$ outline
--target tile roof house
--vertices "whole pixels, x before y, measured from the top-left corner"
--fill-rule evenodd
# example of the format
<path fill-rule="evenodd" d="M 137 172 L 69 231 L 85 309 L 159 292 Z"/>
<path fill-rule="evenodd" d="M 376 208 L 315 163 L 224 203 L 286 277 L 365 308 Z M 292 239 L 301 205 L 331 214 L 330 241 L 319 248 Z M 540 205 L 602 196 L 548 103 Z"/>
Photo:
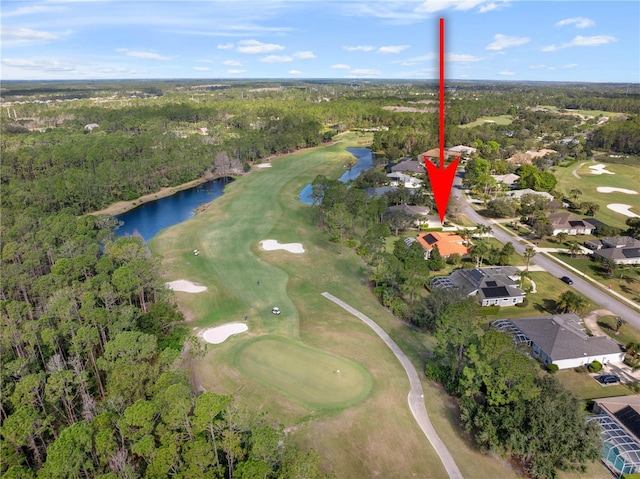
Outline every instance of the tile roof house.
<path fill-rule="evenodd" d="M 595 226 L 586 220 L 583 220 L 572 214 L 565 212 L 550 214 L 548 217 L 553 229 L 553 236 L 561 232 L 565 232 L 571 235 L 586 234 L 590 234 L 595 230 Z"/>
<path fill-rule="evenodd" d="M 463 145 L 457 145 L 457 146 L 446 149 L 450 152 L 455 153 L 459 155 L 470 155 L 476 152 L 477 150 L 476 148 Z"/>
<path fill-rule="evenodd" d="M 640 395 L 596 399 L 593 410 L 594 415 L 587 419 L 595 421 L 601 426 L 601 438 L 603 442 L 602 462 L 618 477 L 622 474 L 629 474 L 640 473 Z"/>
<path fill-rule="evenodd" d="M 625 354 L 619 344 L 607 336 L 588 336 L 581 324 L 581 319 L 573 313 L 548 316 L 527 318 L 512 320 L 508 319 L 493 321 L 491 327 L 511 334 L 517 343 L 526 343 L 531 349 L 532 355 L 546 365 L 555 364 L 561 369 L 575 368 L 596 361 L 606 364 L 612 362 L 622 362 Z"/>
<path fill-rule="evenodd" d="M 464 240 L 458 235 L 451 233 L 430 232 L 419 234 L 415 240 L 419 242 L 425 251 L 425 259 L 428 259 L 432 250 L 437 246 L 440 253 L 445 258 L 453 254 L 459 254 L 462 256 L 469 254 L 469 248 L 464 245 Z"/>
<path fill-rule="evenodd" d="M 501 267 L 492 267 L 454 270 L 449 276 L 433 278 L 430 284 L 432 288 L 442 289 L 453 288 L 459 288 L 468 296 L 477 296 L 480 300 L 482 306 L 512 306 L 524 302 L 525 292 L 518 288 L 515 279 L 519 274 L 519 270 L 511 266 L 503 266 Z"/>
<path fill-rule="evenodd" d="M 504 184 L 511 188 L 515 188 L 520 177 L 520 176 L 513 173 L 511 173 L 504 175 L 491 175 L 496 181 L 496 182 Z"/>
<path fill-rule="evenodd" d="M 520 189 L 507 192 L 506 196 L 517 199 L 520 199 L 523 195 L 530 194 L 536 194 L 544 197 L 552 201 L 554 198 L 550 193 L 546 192 L 536 191 L 528 188 L 526 189 Z"/>

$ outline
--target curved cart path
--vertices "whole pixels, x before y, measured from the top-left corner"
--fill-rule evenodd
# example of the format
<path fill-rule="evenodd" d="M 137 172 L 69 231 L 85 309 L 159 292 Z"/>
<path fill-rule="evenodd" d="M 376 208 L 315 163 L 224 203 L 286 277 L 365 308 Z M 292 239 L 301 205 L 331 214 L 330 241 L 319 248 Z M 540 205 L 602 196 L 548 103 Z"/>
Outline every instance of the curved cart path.
<path fill-rule="evenodd" d="M 437 434 L 430 421 L 424 403 L 424 396 L 420 380 L 417 371 L 406 355 L 402 351 L 398 346 L 382 328 L 370 318 L 329 293 L 325 292 L 322 295 L 358 318 L 374 330 L 378 335 L 387 345 L 395 355 L 402 365 L 406 372 L 409 379 L 411 388 L 408 397 L 408 404 L 411 411 L 418 424 L 440 458 L 450 478 L 455 479 L 464 479 L 449 451 Z"/>

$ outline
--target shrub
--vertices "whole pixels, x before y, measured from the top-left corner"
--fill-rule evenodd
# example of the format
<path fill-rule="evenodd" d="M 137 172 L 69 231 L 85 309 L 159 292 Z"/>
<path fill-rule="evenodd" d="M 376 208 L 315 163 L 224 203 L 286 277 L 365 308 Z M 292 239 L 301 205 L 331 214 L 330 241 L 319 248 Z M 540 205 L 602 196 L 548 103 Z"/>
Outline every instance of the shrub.
<path fill-rule="evenodd" d="M 429 228 L 428 225 L 420 225 L 420 230 L 426 232 L 440 232 L 444 230 L 442 229 L 444 228 L 440 227 Z"/>
<path fill-rule="evenodd" d="M 524 302 L 518 303 L 514 306 L 519 307 L 524 307 L 528 306 L 529 303 L 528 298 L 524 298 L 523 301 Z"/>
<path fill-rule="evenodd" d="M 550 373 L 554 373 L 558 371 L 559 369 L 558 365 L 553 363 L 551 363 L 547 365 L 547 369 Z"/>
<path fill-rule="evenodd" d="M 595 373 L 599 372 L 602 368 L 603 367 L 601 363 L 598 361 L 594 361 L 589 364 L 588 368 L 590 372 Z"/>

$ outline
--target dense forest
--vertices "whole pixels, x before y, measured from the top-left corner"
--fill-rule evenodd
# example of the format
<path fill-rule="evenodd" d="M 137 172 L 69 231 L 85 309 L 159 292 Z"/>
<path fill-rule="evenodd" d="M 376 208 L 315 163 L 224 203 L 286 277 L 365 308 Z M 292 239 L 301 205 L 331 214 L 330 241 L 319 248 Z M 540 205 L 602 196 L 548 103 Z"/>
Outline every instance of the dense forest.
<path fill-rule="evenodd" d="M 160 262 L 138 237 L 116 238 L 113 217 L 84 215 L 120 200 L 127 200 L 203 177 L 244 174 L 252 164 L 270 156 L 328 142 L 338 132 L 355 129 L 374 130 L 373 148 L 384 160 L 395 161 L 437 146 L 437 115 L 432 111 L 397 111 L 388 107 L 422 108 L 437 97 L 436 85 L 431 82 L 230 82 L 207 84 L 180 82 L 5 83 L 2 87 L 2 163 L 0 167 L 1 255 L 0 319 L 2 323 L 0 385 L 0 474 L 6 478 L 123 477 L 323 477 L 316 452 L 298 450 L 280 426 L 234 402 L 234 398 L 200 391 L 191 373 L 190 362 L 204 352 L 202 345 L 188 336 L 182 317 L 162 284 Z M 507 84 L 460 83 L 448 96 L 448 144 L 473 144 L 494 164 L 509 155 L 538 145 L 541 137 L 557 146 L 559 154 L 588 155 L 588 147 L 638 154 L 638 94 L 616 86 L 573 87 Z M 401 213 L 384 215 L 389 205 L 433 205 L 429 194 L 411 195 L 404 190 L 371 200 L 363 190 L 386 182 L 384 171 L 373 169 L 350 188 L 320 176 L 313 184 L 321 223 L 338 244 L 356 248 L 372 268 L 371 281 L 384 306 L 421 328 L 438 332 L 440 318 L 418 294 L 432 272 L 441 269 L 444 262 L 435 253 L 429 262 L 417 258 L 421 253 L 398 244 L 392 254 L 383 250 L 386 237 L 408 227 L 414 219 Z M 581 122 L 573 116 L 532 110 L 542 101 L 558 108 L 607 108 L 627 117 L 601 125 L 594 121 Z M 506 437 L 498 421 L 501 407 L 529 408 L 530 402 L 488 404 L 486 420 L 495 422 L 497 436 L 482 443 L 491 448 L 511 447 L 518 438 Z M 492 248 L 477 241 L 472 261 L 487 264 L 509 264 L 511 251 Z M 492 124 L 463 129 L 464 125 L 486 115 L 509 115 L 513 120 L 508 127 Z M 469 335 L 460 369 L 476 360 L 471 351 L 483 351 L 483 340 Z M 553 383 L 536 382 L 532 387 L 538 394 L 556 394 Z M 564 135 L 582 133 L 576 147 L 557 143 Z M 567 458 L 570 467 L 593 452 L 586 448 Z M 474 404 L 482 404 L 483 389 L 477 387 Z M 440 372 L 451 370 L 443 351 Z M 454 393 L 464 379 L 457 375 Z M 477 385 L 481 379 L 466 378 Z"/>

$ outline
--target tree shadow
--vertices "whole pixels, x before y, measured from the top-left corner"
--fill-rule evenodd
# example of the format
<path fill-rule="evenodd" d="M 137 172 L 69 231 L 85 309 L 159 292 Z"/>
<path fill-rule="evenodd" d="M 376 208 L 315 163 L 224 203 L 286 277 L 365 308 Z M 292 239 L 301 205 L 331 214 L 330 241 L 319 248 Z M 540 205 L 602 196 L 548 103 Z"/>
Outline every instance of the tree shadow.
<path fill-rule="evenodd" d="M 534 302 L 534 308 L 538 311 L 542 313 L 553 314 L 557 311 L 557 306 L 555 301 L 550 299 L 543 299 L 542 302 Z"/>

